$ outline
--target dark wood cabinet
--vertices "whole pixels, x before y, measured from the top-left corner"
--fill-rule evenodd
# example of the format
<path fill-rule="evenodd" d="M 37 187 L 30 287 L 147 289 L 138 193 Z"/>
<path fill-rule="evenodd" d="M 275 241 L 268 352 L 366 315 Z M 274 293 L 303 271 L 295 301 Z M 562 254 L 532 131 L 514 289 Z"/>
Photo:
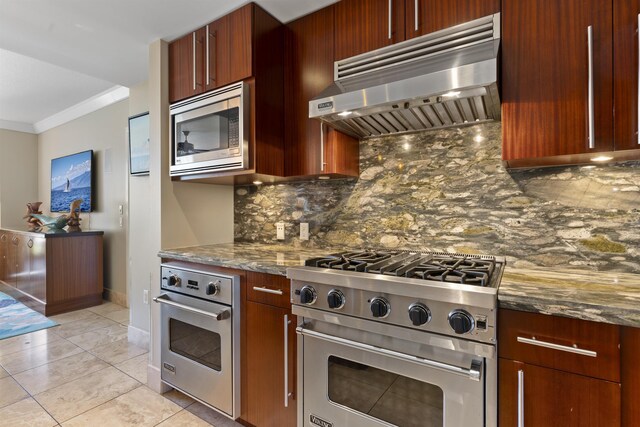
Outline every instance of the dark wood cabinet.
<path fill-rule="evenodd" d="M 177 40 L 169 44 L 169 101 L 173 102 L 200 94 L 204 91 L 204 78 L 203 67 L 204 53 L 203 49 L 204 43 L 205 29 L 201 28 L 184 36 Z"/>
<path fill-rule="evenodd" d="M 517 160 L 555 156 L 565 156 L 613 150 L 612 13 L 612 3 L 595 0 L 570 0 L 555 2 L 540 0 L 502 0 L 502 83 L 503 159 L 515 165 Z M 590 69 L 588 33 L 589 26 L 593 31 L 592 51 L 593 101 L 592 125 L 595 139 L 590 141 L 589 82 Z"/>
<path fill-rule="evenodd" d="M 257 427 L 292 427 L 296 425 L 296 335 L 295 330 L 296 322 L 291 313 L 289 299 L 289 283 L 286 277 L 247 272 L 247 300 L 244 306 L 246 314 L 246 346 L 245 350 L 246 360 L 246 384 L 247 390 L 246 421 Z M 286 389 L 289 394 L 285 399 Z"/>
<path fill-rule="evenodd" d="M 334 81 L 334 7 L 331 6 L 287 24 L 285 36 L 285 113 L 285 176 L 335 175 L 342 176 L 359 176 L 359 141 L 321 124 L 319 120 L 309 119 L 309 102 Z"/>
<path fill-rule="evenodd" d="M 489 15 L 500 12 L 500 0 L 406 0 L 406 18 L 405 27 L 406 39 L 409 39 L 463 23 Z"/>
<path fill-rule="evenodd" d="M 85 232 L 52 234 L 4 230 L 0 230 L 0 253 L 5 266 L 0 281 L 5 285 L 0 288 L 30 307 L 48 316 L 100 304 L 102 300 L 103 284 L 103 232 Z M 4 242 L 2 236 L 6 236 Z"/>
<path fill-rule="evenodd" d="M 9 247 L 10 241 L 9 234 L 1 230 L 0 231 L 0 281 L 8 282 L 8 265 Z"/>
<path fill-rule="evenodd" d="M 624 327 L 622 330 L 622 341 L 621 368 L 622 390 L 622 425 L 626 427 L 640 426 L 640 367 L 638 363 L 638 356 L 640 353 L 640 328 Z"/>
<path fill-rule="evenodd" d="M 334 57 L 336 61 L 390 45 L 405 40 L 405 0 L 342 0 L 335 5 L 335 52 Z"/>
<path fill-rule="evenodd" d="M 501 358 L 499 364 L 500 387 L 499 392 L 499 426 L 518 426 L 518 399 L 522 399 L 522 414 L 526 427 L 546 427 L 552 425 L 571 427 L 607 427 L 620 426 L 621 392 L 620 384 L 520 362 Z"/>
<path fill-rule="evenodd" d="M 614 131 L 615 139 L 615 150 L 640 149 L 638 111 L 640 100 L 639 85 L 639 35 L 638 31 L 640 11 L 640 0 L 614 0 L 613 15 L 614 46 L 613 50 L 614 60 L 613 68 L 615 125 Z"/>

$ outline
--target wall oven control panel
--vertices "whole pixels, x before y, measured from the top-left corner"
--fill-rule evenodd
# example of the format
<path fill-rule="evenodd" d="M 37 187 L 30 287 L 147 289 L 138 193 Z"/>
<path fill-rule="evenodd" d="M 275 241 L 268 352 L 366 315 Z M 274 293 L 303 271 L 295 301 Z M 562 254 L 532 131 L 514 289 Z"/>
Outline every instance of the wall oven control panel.
<path fill-rule="evenodd" d="M 169 266 L 163 265 L 161 271 L 161 289 L 163 290 L 191 296 L 224 304 L 231 305 L 233 298 L 233 279 L 227 276 L 182 269 Z"/>

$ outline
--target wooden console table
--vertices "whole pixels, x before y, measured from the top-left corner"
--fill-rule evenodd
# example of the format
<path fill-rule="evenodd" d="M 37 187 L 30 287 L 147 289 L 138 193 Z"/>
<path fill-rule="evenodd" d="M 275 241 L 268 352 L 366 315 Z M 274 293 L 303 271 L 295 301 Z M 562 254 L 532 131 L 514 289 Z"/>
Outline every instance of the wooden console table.
<path fill-rule="evenodd" d="M 101 304 L 103 289 L 103 231 L 56 232 L 34 232 L 0 229 L 0 290 L 10 295 L 31 308 L 48 316 Z"/>

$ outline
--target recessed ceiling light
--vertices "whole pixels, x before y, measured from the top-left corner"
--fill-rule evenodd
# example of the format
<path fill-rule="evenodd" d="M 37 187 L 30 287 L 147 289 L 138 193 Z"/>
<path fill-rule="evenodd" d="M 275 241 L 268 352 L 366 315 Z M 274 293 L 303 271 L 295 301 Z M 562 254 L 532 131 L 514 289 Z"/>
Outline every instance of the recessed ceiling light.
<path fill-rule="evenodd" d="M 255 180 L 257 181 L 253 181 L 253 184 L 256 185 L 261 185 L 264 183 L 261 181 Z"/>
<path fill-rule="evenodd" d="M 451 91 L 442 95 L 444 97 L 457 97 L 462 92 L 458 91 Z"/>
<path fill-rule="evenodd" d="M 589 159 L 594 162 L 605 162 L 613 159 L 613 157 L 607 156 L 599 156 Z"/>
<path fill-rule="evenodd" d="M 350 111 L 345 111 L 338 114 L 338 115 L 342 117 L 346 117 L 352 114 L 352 112 Z"/>

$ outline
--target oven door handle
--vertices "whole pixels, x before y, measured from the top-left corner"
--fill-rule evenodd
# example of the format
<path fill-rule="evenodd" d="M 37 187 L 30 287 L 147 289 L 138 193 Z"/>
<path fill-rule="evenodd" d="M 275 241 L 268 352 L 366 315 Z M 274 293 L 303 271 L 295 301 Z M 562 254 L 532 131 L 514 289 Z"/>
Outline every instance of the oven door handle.
<path fill-rule="evenodd" d="M 465 368 L 440 362 L 422 358 L 379 347 L 329 335 L 301 327 L 299 327 L 295 330 L 300 334 L 334 343 L 338 343 L 351 348 L 362 350 L 387 356 L 404 361 L 416 363 L 425 366 L 447 372 L 463 376 L 475 381 L 481 381 L 482 361 L 473 360 L 470 368 Z"/>
<path fill-rule="evenodd" d="M 218 313 L 207 312 L 207 311 L 185 305 L 169 300 L 167 294 L 162 294 L 152 300 L 155 302 L 164 304 L 178 308 L 183 310 L 213 318 L 218 321 L 227 319 L 231 316 L 229 310 L 224 310 Z"/>

